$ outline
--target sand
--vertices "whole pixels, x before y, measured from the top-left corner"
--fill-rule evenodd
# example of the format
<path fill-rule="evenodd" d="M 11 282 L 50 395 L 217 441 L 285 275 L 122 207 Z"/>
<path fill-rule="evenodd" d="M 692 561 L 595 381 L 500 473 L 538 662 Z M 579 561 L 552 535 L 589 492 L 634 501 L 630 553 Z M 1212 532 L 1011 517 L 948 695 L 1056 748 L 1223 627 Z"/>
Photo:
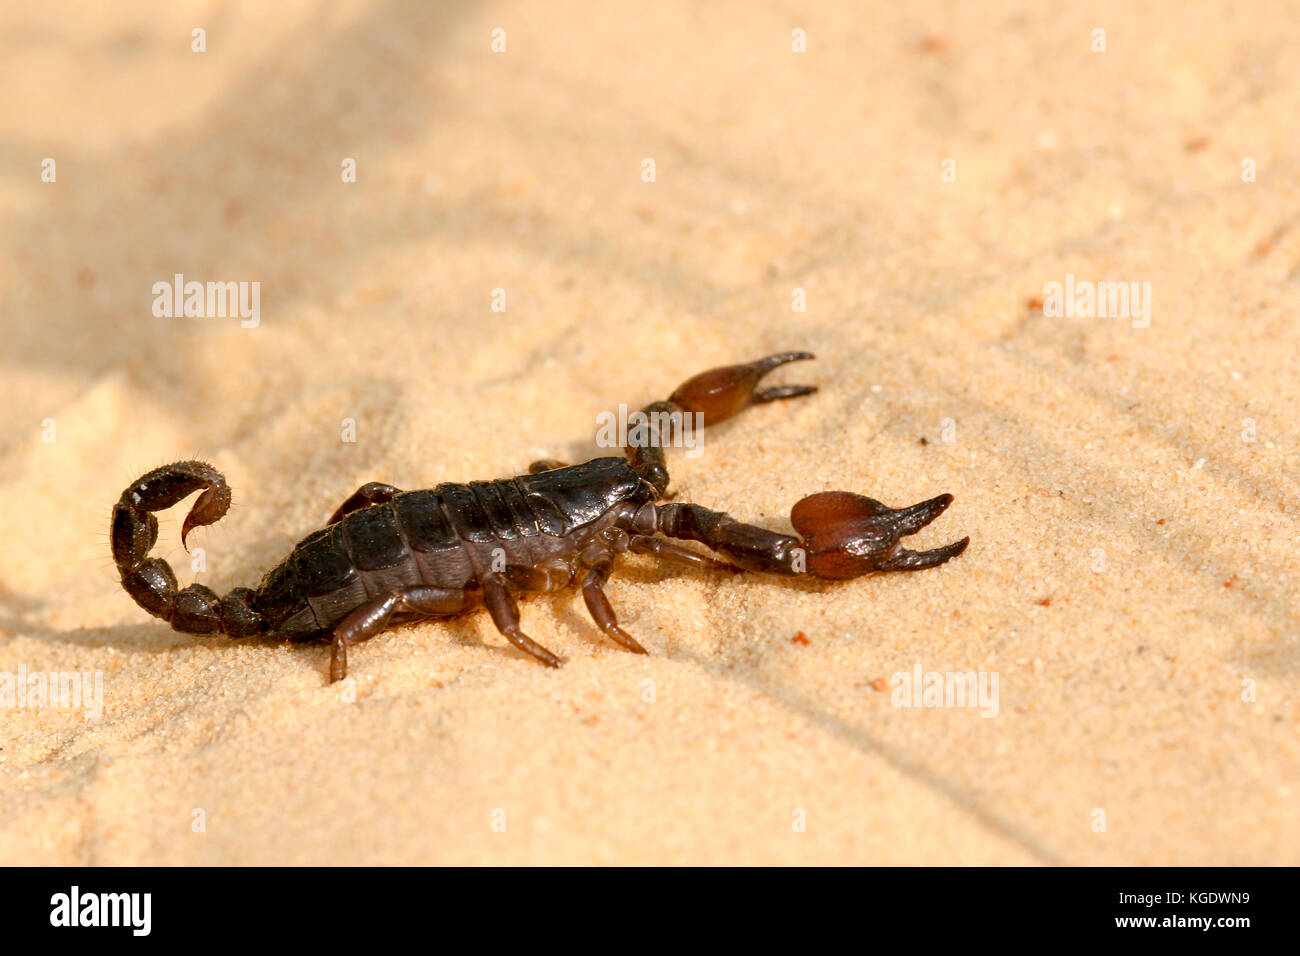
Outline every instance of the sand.
<path fill-rule="evenodd" d="M 1102 4 L 1088 13 L 1029 4 L 786 5 L 363 3 L 198 6 L 39 4 L 0 13 L 3 382 L 0 463 L 0 674 L 98 673 L 103 708 L 0 706 L 0 864 L 590 864 L 1300 864 L 1297 383 L 1300 240 L 1294 117 L 1300 112 L 1300 24 L 1292 5 Z M 969 534 L 968 553 L 940 569 L 825 587 L 706 574 L 627 557 L 607 590 L 625 625 L 652 653 L 634 657 L 600 637 L 573 591 L 524 602 L 525 629 L 569 663 L 551 672 L 511 649 L 483 615 L 390 631 L 353 650 L 351 684 L 327 686 L 328 649 L 182 636 L 123 594 L 107 552 L 107 516 L 122 487 L 149 467 L 190 456 L 212 460 L 236 488 L 227 520 L 192 536 L 207 565 L 197 576 L 178 540 L 184 505 L 163 513 L 160 548 L 186 584 L 251 585 L 362 482 L 382 479 L 406 488 L 520 473 L 533 458 L 593 458 L 596 415 L 660 398 L 694 372 L 792 348 L 819 356 L 773 377 L 819 384 L 817 396 L 753 410 L 707 433 L 702 456 L 670 458 L 678 495 L 783 531 L 793 502 L 820 489 L 849 489 L 900 506 L 948 491 L 956 503 L 914 541 L 929 547 Z M 155 317 L 153 287 L 180 272 L 189 280 L 260 282 L 260 319 Z M 968 706 L 898 707 L 894 688 L 917 668 L 997 677 L 996 716 Z M 1149 315 L 1049 315 L 1050 283 L 1149 282 Z"/>

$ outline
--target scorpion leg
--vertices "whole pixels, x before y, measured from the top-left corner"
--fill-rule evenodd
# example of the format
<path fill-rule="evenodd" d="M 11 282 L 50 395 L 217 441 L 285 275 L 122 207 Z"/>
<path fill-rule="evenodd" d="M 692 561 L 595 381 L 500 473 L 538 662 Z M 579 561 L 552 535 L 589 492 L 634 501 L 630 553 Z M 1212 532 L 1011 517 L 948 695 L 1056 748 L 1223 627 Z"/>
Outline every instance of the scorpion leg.
<path fill-rule="evenodd" d="M 782 365 L 795 361 L 813 359 L 814 354 L 806 352 L 789 352 L 771 355 L 749 363 L 712 369 L 694 376 L 679 386 L 666 401 L 654 402 L 641 411 L 647 420 L 647 440 L 627 445 L 625 452 L 634 471 L 653 486 L 661 497 L 666 492 L 669 480 L 663 448 L 673 440 L 660 425 L 667 423 L 669 429 L 680 428 L 686 415 L 698 415 L 697 421 L 708 427 L 729 419 L 748 406 L 810 394 L 816 391 L 816 386 L 788 385 L 757 389 L 759 382 L 765 375 Z"/>
<path fill-rule="evenodd" d="M 537 474 L 559 469 L 569 467 L 567 463 L 559 461 L 555 459 L 543 459 L 530 463 L 528 471 L 529 474 Z"/>
<path fill-rule="evenodd" d="M 735 521 L 730 515 L 693 504 L 671 504 L 656 506 L 656 523 L 661 532 L 671 537 L 702 542 L 744 569 L 794 575 L 805 573 L 827 580 L 849 579 L 872 571 L 911 571 L 937 566 L 964 552 L 970 538 L 928 551 L 915 552 L 902 548 L 899 538 L 915 533 L 941 515 L 953 499 L 946 494 L 906 508 L 892 509 L 877 501 L 847 492 L 824 492 L 799 500 L 790 514 L 799 538 Z"/>
<path fill-rule="evenodd" d="M 560 658 L 528 637 L 520 628 L 520 617 L 517 604 L 507 587 L 503 578 L 498 572 L 490 572 L 480 576 L 479 580 L 483 590 L 483 600 L 497 629 L 514 645 L 549 667 L 558 667 L 562 662 Z"/>
<path fill-rule="evenodd" d="M 464 590 L 426 587 L 410 587 L 375 597 L 352 611 L 335 626 L 332 637 L 330 676 L 331 683 L 343 679 L 347 671 L 347 645 L 358 643 L 377 634 L 386 628 L 395 613 L 411 613 L 424 617 L 445 616 L 457 613 L 465 608 L 467 599 Z"/>
<path fill-rule="evenodd" d="M 368 483 L 362 486 L 351 496 L 342 503 L 327 522 L 327 526 L 336 523 L 349 514 L 356 511 L 373 505 L 387 503 L 403 491 L 391 485 L 377 481 Z"/>
<path fill-rule="evenodd" d="M 616 615 L 603 589 L 613 567 L 613 556 L 606 552 L 595 561 L 585 578 L 582 587 L 584 600 L 591 616 L 601 630 L 627 649 L 635 653 L 646 654 L 646 649 L 629 634 L 618 625 Z"/>
<path fill-rule="evenodd" d="M 666 539 L 645 535 L 633 535 L 630 539 L 629 548 L 633 553 L 652 555 L 663 560 L 683 566 L 694 568 L 712 568 L 740 573 L 743 569 L 731 564 L 680 546 Z"/>

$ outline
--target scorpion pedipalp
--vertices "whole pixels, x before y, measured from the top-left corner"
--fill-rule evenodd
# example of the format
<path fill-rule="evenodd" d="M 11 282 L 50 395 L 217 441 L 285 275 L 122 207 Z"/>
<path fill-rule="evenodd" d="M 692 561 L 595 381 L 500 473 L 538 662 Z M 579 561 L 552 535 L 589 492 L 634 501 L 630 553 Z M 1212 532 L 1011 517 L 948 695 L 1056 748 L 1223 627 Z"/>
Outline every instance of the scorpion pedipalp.
<path fill-rule="evenodd" d="M 672 428 L 698 424 L 708 427 L 727 420 L 749 406 L 813 394 L 818 386 L 804 385 L 782 385 L 759 390 L 758 385 L 764 376 L 784 364 L 816 358 L 811 352 L 793 351 L 770 355 L 748 363 L 714 368 L 689 378 L 675 389 L 667 400 L 655 401 L 641 410 L 650 422 L 651 440 L 627 445 L 625 450 L 631 467 L 661 496 L 666 495 L 669 478 L 663 449 L 673 442 Z M 672 424 L 674 417 L 679 421 L 662 434 L 657 422 L 664 417 Z M 699 416 L 694 422 L 689 422 L 687 416 Z M 545 466 L 543 461 L 534 464 Z"/>
<path fill-rule="evenodd" d="M 808 547 L 808 570 L 819 577 L 835 580 L 848 579 L 873 571 L 918 570 L 936 566 L 962 553 L 970 541 L 968 537 L 940 548 L 919 552 L 903 549 L 898 539 L 915 533 L 936 519 L 952 503 L 953 495 L 945 494 L 905 508 L 893 509 L 876 500 L 850 492 L 832 491 L 812 495 L 798 501 L 790 513 L 792 523 Z"/>
<path fill-rule="evenodd" d="M 784 385 L 756 391 L 761 379 L 773 370 L 787 363 L 816 358 L 810 352 L 786 352 L 772 355 L 749 363 L 712 369 L 688 379 L 669 396 L 668 403 L 686 412 L 703 414 L 705 426 L 710 426 L 726 420 L 751 405 L 810 394 L 817 391 L 817 386 L 799 385 Z"/>

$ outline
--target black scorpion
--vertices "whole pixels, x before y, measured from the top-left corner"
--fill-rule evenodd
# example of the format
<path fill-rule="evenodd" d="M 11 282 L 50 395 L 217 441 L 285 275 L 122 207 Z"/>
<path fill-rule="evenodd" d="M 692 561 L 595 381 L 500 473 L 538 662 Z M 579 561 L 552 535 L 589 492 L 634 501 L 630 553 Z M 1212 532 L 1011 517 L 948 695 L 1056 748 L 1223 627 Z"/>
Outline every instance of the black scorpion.
<path fill-rule="evenodd" d="M 644 409 L 648 440 L 627 443 L 623 458 L 603 457 L 572 467 L 551 461 L 535 462 L 528 475 L 500 480 L 442 484 L 433 489 L 407 492 L 377 481 L 364 485 L 337 509 L 326 526 L 306 538 L 254 589 L 237 587 L 223 597 L 198 582 L 181 590 L 167 561 L 147 556 L 159 534 L 156 513 L 201 490 L 181 529 L 183 545 L 193 529 L 218 522 L 231 504 L 231 492 L 222 474 L 202 461 L 181 461 L 150 471 L 124 491 L 111 516 L 111 550 L 124 587 L 139 605 L 180 632 L 242 638 L 260 634 L 332 641 L 330 680 L 346 676 L 347 647 L 401 622 L 450 616 L 485 606 L 498 630 L 514 645 L 552 668 L 562 660 L 523 633 L 514 593 L 557 590 L 582 578 L 582 594 L 592 618 L 604 633 L 633 653 L 646 650 L 621 627 L 603 590 L 617 555 L 628 550 L 685 565 L 841 580 L 876 571 L 908 571 L 934 567 L 962 553 L 970 538 L 925 552 L 906 551 L 898 541 L 932 522 L 953 500 L 947 493 L 901 510 L 850 492 L 821 492 L 799 500 L 789 516 L 798 537 L 743 523 L 699 504 L 663 503 L 669 480 L 663 449 L 684 415 L 701 414 L 705 427 L 724 421 L 750 405 L 811 394 L 816 386 L 788 385 L 757 389 L 762 376 L 787 362 L 814 358 L 809 352 L 792 352 L 704 372 Z M 727 560 L 722 561 L 675 544 L 671 539 L 701 542 Z"/>

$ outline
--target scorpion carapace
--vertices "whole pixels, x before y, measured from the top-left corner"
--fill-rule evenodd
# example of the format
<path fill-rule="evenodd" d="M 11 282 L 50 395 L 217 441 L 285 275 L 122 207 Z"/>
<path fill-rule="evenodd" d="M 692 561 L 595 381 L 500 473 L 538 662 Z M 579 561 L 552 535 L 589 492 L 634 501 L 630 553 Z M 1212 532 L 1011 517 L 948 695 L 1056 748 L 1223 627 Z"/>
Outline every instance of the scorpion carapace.
<path fill-rule="evenodd" d="M 544 664 L 557 667 L 562 661 L 522 632 L 515 593 L 554 590 L 580 581 L 585 604 L 601 631 L 630 651 L 646 652 L 620 625 L 603 589 L 618 554 L 629 550 L 693 567 L 767 572 L 840 581 L 874 571 L 907 571 L 935 567 L 962 553 L 969 538 L 923 553 L 904 549 L 899 542 L 936 519 L 953 500 L 946 494 L 900 510 L 849 492 L 822 492 L 798 500 L 790 515 L 797 537 L 738 522 L 729 515 L 696 504 L 662 503 L 669 481 L 663 449 L 686 414 L 700 416 L 706 426 L 724 421 L 748 406 L 810 394 L 816 386 L 791 385 L 757 388 L 764 375 L 787 362 L 814 358 L 809 352 L 792 352 L 704 372 L 642 410 L 649 427 L 624 449 L 626 458 L 604 457 L 571 467 L 550 461 L 533 463 L 529 475 L 407 492 L 377 481 L 364 485 L 338 508 L 325 527 L 305 538 L 255 589 L 235 588 L 223 597 L 200 583 L 181 589 L 168 562 L 147 556 L 159 534 L 155 513 L 201 490 L 182 527 L 182 543 L 193 529 L 216 522 L 227 512 L 232 496 L 223 476 L 206 462 L 182 461 L 150 471 L 125 490 L 112 514 L 111 548 L 125 588 L 141 607 L 183 632 L 244 637 L 258 634 L 331 640 L 331 680 L 345 677 L 347 647 L 400 622 L 449 616 L 483 606 L 506 639 Z M 702 542 L 725 562 L 674 543 L 673 539 Z"/>

